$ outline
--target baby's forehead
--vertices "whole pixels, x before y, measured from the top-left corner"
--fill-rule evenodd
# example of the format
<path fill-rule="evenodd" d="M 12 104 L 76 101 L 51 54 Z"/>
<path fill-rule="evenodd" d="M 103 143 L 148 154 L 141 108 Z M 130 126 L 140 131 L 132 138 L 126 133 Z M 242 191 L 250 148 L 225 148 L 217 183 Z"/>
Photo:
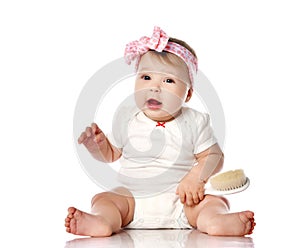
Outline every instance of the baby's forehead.
<path fill-rule="evenodd" d="M 184 62 L 180 63 L 176 63 L 172 61 L 168 61 L 168 60 L 164 58 L 160 58 L 158 55 L 154 56 L 149 53 L 148 53 L 144 55 L 140 59 L 137 72 L 140 73 L 155 73 L 159 74 L 172 76 L 180 80 L 185 82 L 189 82 L 189 76 L 188 69 Z"/>

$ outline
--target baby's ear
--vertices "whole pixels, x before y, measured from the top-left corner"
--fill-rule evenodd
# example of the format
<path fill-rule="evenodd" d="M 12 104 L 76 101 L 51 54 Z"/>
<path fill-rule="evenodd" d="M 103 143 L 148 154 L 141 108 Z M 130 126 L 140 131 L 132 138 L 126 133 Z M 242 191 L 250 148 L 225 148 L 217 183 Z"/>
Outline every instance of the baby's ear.
<path fill-rule="evenodd" d="M 191 87 L 188 91 L 187 96 L 185 102 L 188 102 L 191 98 L 193 93 L 193 89 Z"/>

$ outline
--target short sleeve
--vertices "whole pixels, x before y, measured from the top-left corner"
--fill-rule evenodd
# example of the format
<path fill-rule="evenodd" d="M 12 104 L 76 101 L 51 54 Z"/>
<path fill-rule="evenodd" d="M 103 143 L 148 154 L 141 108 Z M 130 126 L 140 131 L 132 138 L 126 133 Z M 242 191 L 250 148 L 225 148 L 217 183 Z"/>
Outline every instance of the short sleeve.
<path fill-rule="evenodd" d="M 217 143 L 217 139 L 215 138 L 211 124 L 209 115 L 205 113 L 195 112 L 194 126 L 193 137 L 194 150 L 194 154 L 197 154 L 202 152 L 210 147 L 216 143 Z"/>

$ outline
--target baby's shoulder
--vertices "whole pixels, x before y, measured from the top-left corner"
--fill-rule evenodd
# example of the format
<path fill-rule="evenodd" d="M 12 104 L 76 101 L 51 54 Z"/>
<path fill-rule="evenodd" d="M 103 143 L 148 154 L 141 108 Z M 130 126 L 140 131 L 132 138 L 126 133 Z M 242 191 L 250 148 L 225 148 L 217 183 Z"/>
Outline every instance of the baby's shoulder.
<path fill-rule="evenodd" d="M 200 112 L 192 108 L 186 107 L 185 106 L 182 110 L 183 116 L 186 121 L 190 122 L 190 121 L 194 123 L 195 122 L 208 122 L 209 120 L 209 115 L 208 113 Z"/>

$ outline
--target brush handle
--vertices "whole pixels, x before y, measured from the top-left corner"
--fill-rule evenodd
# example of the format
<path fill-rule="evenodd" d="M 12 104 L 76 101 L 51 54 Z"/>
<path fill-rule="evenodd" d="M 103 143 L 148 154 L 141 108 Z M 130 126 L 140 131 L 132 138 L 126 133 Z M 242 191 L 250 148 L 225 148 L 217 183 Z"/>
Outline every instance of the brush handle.
<path fill-rule="evenodd" d="M 218 195 L 218 196 L 227 195 L 233 194 L 241 192 L 245 190 L 249 187 L 250 183 L 250 180 L 247 176 L 246 182 L 243 186 L 235 188 L 236 189 L 226 190 L 219 190 L 213 189 L 209 183 L 209 181 L 207 184 L 205 190 L 205 194 Z"/>

